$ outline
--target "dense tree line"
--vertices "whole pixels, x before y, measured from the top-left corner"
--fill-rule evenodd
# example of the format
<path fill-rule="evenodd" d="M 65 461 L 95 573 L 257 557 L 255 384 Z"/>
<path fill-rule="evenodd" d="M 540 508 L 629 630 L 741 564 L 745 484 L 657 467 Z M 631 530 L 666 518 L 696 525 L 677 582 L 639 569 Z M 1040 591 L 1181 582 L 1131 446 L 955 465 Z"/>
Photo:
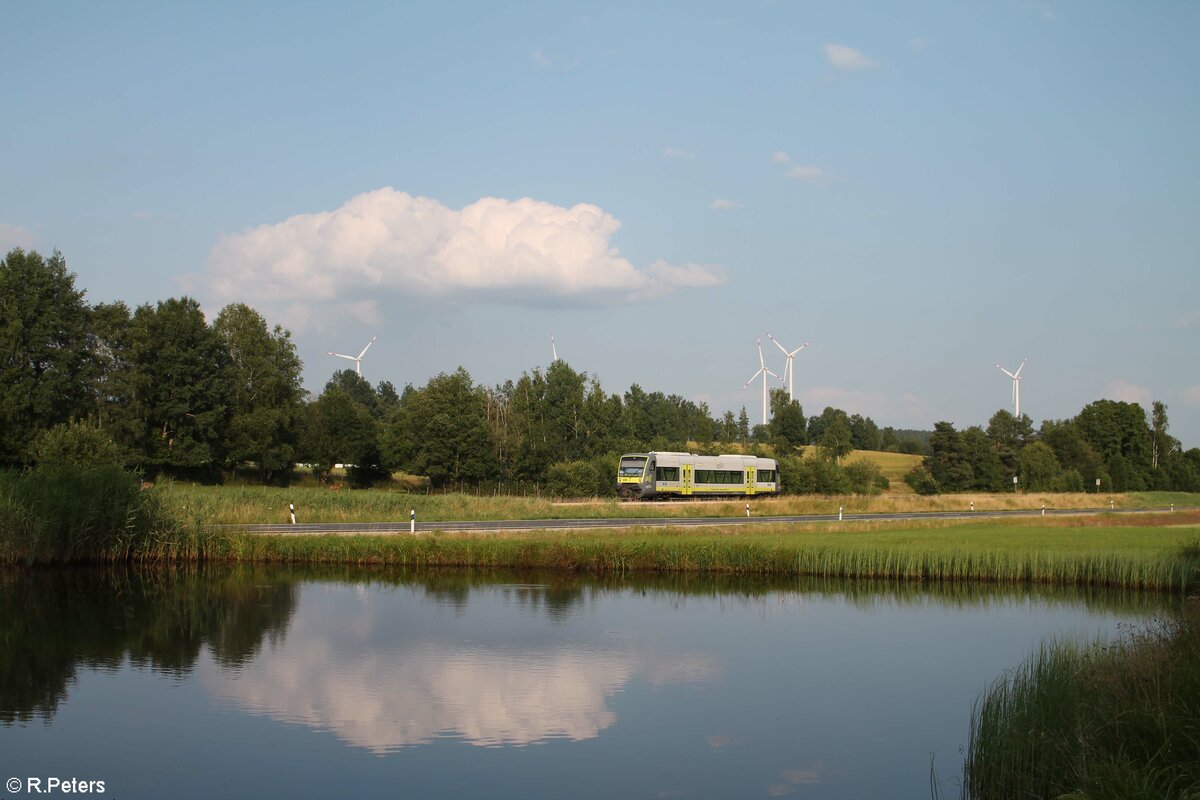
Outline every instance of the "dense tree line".
<path fill-rule="evenodd" d="M 876 470 L 842 461 L 852 449 L 929 453 L 922 468 L 908 478 L 919 491 L 1004 490 L 1018 473 L 1025 488 L 1076 488 L 1098 477 L 1117 490 L 1194 486 L 1200 451 L 1183 452 L 1167 433 L 1166 409 L 1156 404 L 1151 427 L 1138 406 L 1099 401 L 1068 422 L 1047 422 L 1036 435 L 1029 420 L 999 412 L 987 427 L 958 432 L 941 422 L 923 446 L 921 432 L 881 429 L 868 417 L 829 407 L 810 417 L 782 389 L 771 392 L 772 421 L 752 428 L 745 408 L 714 417 L 706 404 L 632 385 L 625 393 L 607 393 L 597 379 L 558 361 L 491 388 L 476 384 L 464 369 L 432 377 L 423 387 L 370 384 L 351 369 L 336 372 L 316 397 L 301 389 L 301 363 L 289 333 L 244 304 L 226 305 L 209 324 L 196 301 L 185 296 L 131 309 L 121 302 L 88 306 L 59 252 L 48 258 L 16 249 L 0 263 L 0 461 L 11 467 L 66 457 L 114 460 L 147 473 L 216 480 L 234 470 L 254 470 L 263 482 L 288 482 L 296 463 L 309 464 L 321 478 L 343 463 L 354 485 L 369 485 L 399 471 L 427 477 L 433 487 L 533 482 L 567 493 L 612 492 L 614 461 L 620 452 L 686 450 L 712 454 L 737 448 L 778 455 L 785 486 L 802 492 L 871 491 L 884 483 Z M 798 458 L 805 445 L 813 445 L 809 458 Z"/>
<path fill-rule="evenodd" d="M 133 308 L 121 302 L 88 305 L 60 253 L 47 257 L 17 249 L 0 263 L 0 460 L 11 467 L 88 452 L 146 472 L 213 481 L 232 470 L 254 469 L 264 482 L 289 480 L 295 463 L 309 463 L 320 477 L 343 463 L 353 484 L 367 485 L 400 470 L 427 477 L 434 487 L 520 481 L 611 490 L 614 457 L 626 451 L 699 449 L 702 453 L 772 444 L 779 453 L 813 442 L 835 463 L 852 448 L 880 449 L 887 438 L 871 420 L 830 408 L 810 419 L 780 390 L 773 393 L 775 416 L 770 425 L 751 428 L 746 408 L 714 418 L 707 405 L 634 385 L 622 394 L 606 392 L 597 379 L 558 361 L 491 388 L 476 384 L 465 370 L 434 376 L 422 387 L 406 386 L 401 393 L 388 381 L 373 386 L 350 369 L 336 372 L 316 397 L 301 389 L 301 363 L 289 333 L 243 304 L 228 305 L 209 324 L 196 301 L 185 296 Z"/>
<path fill-rule="evenodd" d="M 1017 418 L 1004 409 L 992 416 L 986 429 L 974 425 L 960 432 L 949 422 L 937 422 L 929 443 L 930 454 L 905 479 L 919 493 L 976 491 L 991 492 L 1022 490 L 1059 492 L 1172 490 L 1200 492 L 1200 447 L 1184 451 L 1180 442 L 1169 435 L 1166 405 L 1154 401 L 1149 419 L 1140 404 L 1100 399 L 1086 406 L 1071 420 L 1046 420 L 1036 432 L 1028 415 Z"/>

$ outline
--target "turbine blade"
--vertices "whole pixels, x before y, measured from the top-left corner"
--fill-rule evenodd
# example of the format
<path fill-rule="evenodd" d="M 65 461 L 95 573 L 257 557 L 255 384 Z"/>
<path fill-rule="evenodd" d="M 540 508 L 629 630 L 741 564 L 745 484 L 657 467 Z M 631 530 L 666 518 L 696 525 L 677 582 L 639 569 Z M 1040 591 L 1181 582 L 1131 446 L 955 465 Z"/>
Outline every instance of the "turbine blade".
<path fill-rule="evenodd" d="M 328 355 L 344 358 L 351 360 L 357 361 L 358 359 L 353 356 L 329 352 Z"/>
<path fill-rule="evenodd" d="M 363 349 L 358 356 L 358 359 L 362 359 L 365 354 L 372 344 L 377 340 L 377 336 L 371 339 Z"/>
<path fill-rule="evenodd" d="M 1018 368 L 1015 373 L 1013 377 L 1015 378 L 1020 375 L 1022 369 L 1027 361 L 1027 359 L 1025 359 Z"/>
<path fill-rule="evenodd" d="M 763 369 L 758 370 L 746 383 L 743 388 L 744 389 L 749 387 L 757 378 L 763 371 Z"/>
<path fill-rule="evenodd" d="M 768 334 L 768 338 L 786 355 L 788 355 L 788 352 L 784 346 L 770 334 Z"/>

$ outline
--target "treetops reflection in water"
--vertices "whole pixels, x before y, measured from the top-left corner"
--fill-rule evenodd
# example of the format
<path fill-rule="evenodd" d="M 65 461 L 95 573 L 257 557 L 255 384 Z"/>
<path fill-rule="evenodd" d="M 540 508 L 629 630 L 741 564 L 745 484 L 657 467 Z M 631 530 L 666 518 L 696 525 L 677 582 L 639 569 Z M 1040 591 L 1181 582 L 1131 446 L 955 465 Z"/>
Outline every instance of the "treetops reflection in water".
<path fill-rule="evenodd" d="M 191 567 L 161 570 L 85 569 L 0 571 L 0 722 L 7 724 L 54 716 L 80 669 L 115 671 L 125 664 L 177 675 L 190 673 L 206 649 L 221 672 L 238 672 L 244 679 L 264 645 L 282 649 L 292 629 L 300 583 L 312 582 L 402 588 L 462 613 L 479 592 L 554 622 L 565 622 L 602 594 L 631 592 L 673 604 L 686 603 L 688 597 L 720 597 L 732 602 L 775 603 L 808 596 L 840 599 L 853 607 L 902 606 L 982 607 L 1031 600 L 1044 604 L 1081 604 L 1095 611 L 1152 615 L 1162 608 L 1163 598 L 1150 593 L 1087 589 L 1017 589 L 995 585 L 954 583 L 923 586 L 902 582 L 759 578 L 683 575 L 585 579 L 570 575 L 487 571 L 377 569 L 346 567 L 292 569 Z M 531 663 L 527 654 L 492 652 L 475 660 L 427 644 L 409 654 L 408 676 L 394 676 L 414 706 L 452 684 L 454 669 L 472 671 L 471 683 L 507 686 L 510 697 L 529 691 L 561 692 L 561 707 L 616 691 L 634 670 L 649 674 L 652 680 L 699 680 L 714 669 L 690 654 L 602 653 L 569 649 L 543 653 L 542 663 Z M 549 726 L 552 736 L 591 736 L 604 725 L 602 714 L 586 719 L 561 719 Z M 241 699 L 254 708 L 269 704 L 272 681 L 263 673 L 260 680 L 243 680 Z M 511 719 L 490 734 L 480 736 L 481 743 L 514 742 L 535 734 Z M 379 671 L 381 666 L 349 665 L 345 658 L 324 664 L 331 671 L 359 670 L 359 683 L 372 682 L 363 669 Z M 399 736 L 399 742 L 424 740 L 443 728 L 431 721 L 428 729 Z M 572 675 L 587 675 L 590 690 L 571 684 Z M 450 703 L 456 707 L 472 702 L 469 690 Z M 295 718 L 309 712 L 284 711 L 283 716 Z M 365 696 L 359 699 L 365 706 L 379 699 Z M 524 682 L 523 675 L 534 676 L 541 684 Z M 398 737 L 392 731 L 388 745 L 396 746 Z"/>
<path fill-rule="evenodd" d="M 261 570 L 213 570 L 192 568 L 151 571 L 108 569 L 0 570 L 0 721 L 7 723 L 53 717 L 80 668 L 113 671 L 125 664 L 181 676 L 191 671 L 205 646 L 219 665 L 232 669 L 244 665 L 257 654 L 265 637 L 283 637 L 296 603 L 294 582 Z"/>

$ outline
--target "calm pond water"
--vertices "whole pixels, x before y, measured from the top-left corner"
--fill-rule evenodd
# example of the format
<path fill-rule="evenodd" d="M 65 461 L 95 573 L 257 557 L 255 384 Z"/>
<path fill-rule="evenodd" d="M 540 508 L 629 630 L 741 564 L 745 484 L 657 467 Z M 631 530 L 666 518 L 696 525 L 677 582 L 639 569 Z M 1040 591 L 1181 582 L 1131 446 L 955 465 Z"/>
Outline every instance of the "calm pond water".
<path fill-rule="evenodd" d="M 1008 590 L 986 587 L 918 588 L 857 582 L 708 580 L 691 578 L 585 581 L 563 576 L 326 570 L 208 569 L 147 573 L 79 570 L 0 572 L 0 779 L 17 778 L 25 795 L 29 778 L 103 781 L 107 797 L 718 798 L 930 798 L 930 757 L 948 795 L 955 794 L 972 703 L 984 687 L 1050 636 L 1095 637 L 1161 613 L 1163 599 L 1148 595 Z"/>

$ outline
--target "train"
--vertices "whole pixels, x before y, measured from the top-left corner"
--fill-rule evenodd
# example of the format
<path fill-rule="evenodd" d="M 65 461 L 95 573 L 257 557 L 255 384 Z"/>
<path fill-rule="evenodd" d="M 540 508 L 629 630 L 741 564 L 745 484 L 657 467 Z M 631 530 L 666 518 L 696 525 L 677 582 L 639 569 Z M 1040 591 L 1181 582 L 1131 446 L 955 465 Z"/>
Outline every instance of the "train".
<path fill-rule="evenodd" d="M 617 495 L 625 499 L 653 499 L 728 496 L 754 497 L 778 494 L 781 488 L 776 461 L 769 458 L 741 455 L 704 456 L 678 452 L 652 452 L 646 453 L 631 453 L 620 456 L 617 475 Z"/>

